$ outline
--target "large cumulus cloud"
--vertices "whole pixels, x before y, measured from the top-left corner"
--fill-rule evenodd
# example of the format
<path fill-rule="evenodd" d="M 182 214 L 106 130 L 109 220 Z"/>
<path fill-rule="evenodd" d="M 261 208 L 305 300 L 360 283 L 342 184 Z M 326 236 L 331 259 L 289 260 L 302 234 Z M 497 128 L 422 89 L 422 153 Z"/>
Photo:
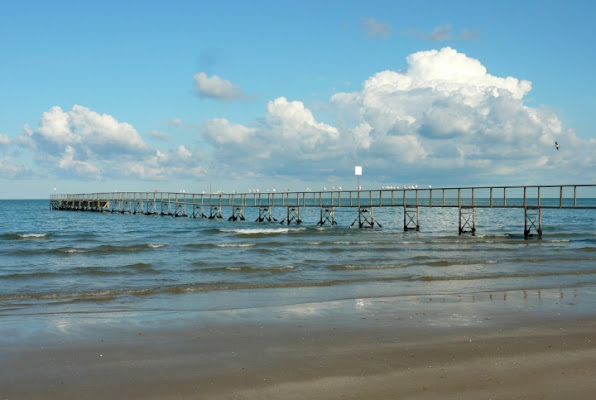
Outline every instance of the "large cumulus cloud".
<path fill-rule="evenodd" d="M 377 156 L 391 157 L 392 165 L 414 167 L 422 174 L 432 169 L 445 175 L 466 168 L 466 175 L 485 180 L 492 173 L 495 178 L 500 174 L 526 174 L 529 168 L 560 168 L 563 154 L 581 154 L 582 142 L 573 132 L 563 130 L 561 121 L 551 111 L 529 107 L 522 101 L 531 89 L 531 82 L 511 77 L 492 76 L 479 61 L 447 47 L 440 50 L 423 51 L 407 56 L 408 67 L 402 72 L 388 70 L 377 73 L 365 81 L 359 91 L 336 94 L 329 100 L 347 126 L 352 125 L 351 136 L 358 139 L 361 156 L 377 160 Z M 565 143 L 565 151 L 556 152 L 553 146 L 555 140 Z M 594 159 L 584 158 L 581 163 L 574 157 L 576 164 L 588 167 Z M 512 180 L 520 180 L 515 176 L 511 176 Z"/>

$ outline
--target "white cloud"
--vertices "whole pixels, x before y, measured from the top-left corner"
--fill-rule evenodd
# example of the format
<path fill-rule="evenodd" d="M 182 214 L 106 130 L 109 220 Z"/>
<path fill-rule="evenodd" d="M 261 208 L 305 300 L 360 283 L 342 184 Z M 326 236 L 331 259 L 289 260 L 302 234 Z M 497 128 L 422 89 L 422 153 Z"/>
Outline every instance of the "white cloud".
<path fill-rule="evenodd" d="M 77 175 L 82 176 L 88 176 L 92 177 L 96 179 L 100 177 L 100 169 L 88 162 L 86 162 L 75 159 L 76 155 L 75 149 L 68 144 L 65 149 L 64 153 L 58 164 L 61 169 L 73 172 Z"/>
<path fill-rule="evenodd" d="M 230 82 L 215 75 L 209 78 L 203 71 L 194 75 L 195 86 L 200 97 L 208 98 L 212 98 L 224 100 L 234 100 L 243 99 L 247 96 L 245 96 L 241 87 Z"/>
<path fill-rule="evenodd" d="M 208 162 L 203 155 L 197 152 L 192 152 L 183 145 L 180 145 L 166 153 L 164 153 L 158 150 L 150 156 L 142 160 L 127 160 L 116 166 L 108 164 L 110 168 L 117 167 L 121 175 L 132 178 L 148 180 L 168 180 L 184 178 L 196 179 L 204 177 L 207 171 Z"/>
<path fill-rule="evenodd" d="M 286 146 L 293 147 L 297 144 L 303 153 L 319 152 L 323 148 L 339 137 L 339 133 L 337 129 L 330 125 L 316 121 L 311 111 L 305 107 L 303 103 L 299 101 L 293 101 L 289 102 L 286 98 L 282 97 L 268 102 L 266 120 L 268 126 L 271 131 L 271 139 L 282 139 Z"/>
<path fill-rule="evenodd" d="M 380 38 L 384 39 L 389 38 L 390 34 L 392 28 L 390 24 L 383 22 L 377 20 L 372 18 L 362 17 L 360 21 L 363 29 L 365 33 L 368 38 Z"/>
<path fill-rule="evenodd" d="M 3 134 L 0 133 L 0 147 L 7 146 L 11 144 L 11 140 L 7 135 Z"/>
<path fill-rule="evenodd" d="M 138 133 L 130 124 L 118 121 L 110 115 L 98 113 L 80 105 L 74 105 L 71 111 L 64 112 L 60 107 L 56 106 L 43 113 L 38 128 L 31 135 L 38 146 L 42 147 L 48 152 L 52 154 L 62 153 L 67 145 L 71 146 L 78 154 L 100 154 L 105 157 L 115 157 L 124 154 L 143 154 L 151 150 Z"/>
<path fill-rule="evenodd" d="M 85 177 L 96 179 L 106 179 L 124 177 L 143 179 L 169 179 L 173 177 L 196 176 L 197 172 L 202 170 L 205 159 L 192 153 L 185 145 L 177 145 L 175 149 L 166 154 L 146 144 L 133 126 L 127 123 L 120 122 L 110 115 L 98 113 L 76 104 L 71 111 L 65 112 L 58 105 L 43 113 L 38 128 L 32 131 L 27 125 L 21 138 L 25 146 L 28 142 L 30 148 L 36 152 L 36 159 L 38 163 L 62 176 Z M 152 130 L 149 136 L 167 140 L 167 135 Z"/>
<path fill-rule="evenodd" d="M 452 40 L 453 38 L 452 31 L 452 27 L 450 24 L 446 24 L 435 28 L 431 34 L 429 35 L 429 39 L 432 41 L 441 41 Z"/>
<path fill-rule="evenodd" d="M 0 178 L 5 179 L 9 179 L 24 178 L 32 175 L 32 171 L 24 165 L 15 163 L 14 161 L 7 157 L 3 158 L 0 158 Z"/>
<path fill-rule="evenodd" d="M 214 158 L 227 165 L 232 160 L 237 165 L 241 164 L 245 165 L 254 164 L 254 160 L 258 159 L 263 170 L 286 163 L 320 159 L 327 153 L 337 150 L 339 135 L 338 129 L 328 124 L 316 121 L 311 111 L 300 101 L 288 101 L 284 96 L 268 102 L 266 115 L 259 127 L 249 127 L 239 124 L 233 124 L 224 118 L 205 120 L 199 130 L 203 138 L 215 148 Z"/>
<path fill-rule="evenodd" d="M 152 130 L 149 134 L 149 136 L 155 139 L 161 140 L 166 142 L 169 141 L 169 134 L 165 132 L 154 130 Z"/>
<path fill-rule="evenodd" d="M 203 125 L 201 128 L 202 133 L 208 141 L 215 144 L 224 145 L 232 144 L 235 145 L 241 145 L 247 141 L 255 131 L 255 130 L 239 124 L 231 124 L 227 119 L 221 118 L 217 118 L 204 121 Z"/>
<path fill-rule="evenodd" d="M 435 27 L 430 34 L 420 30 L 410 29 L 402 34 L 414 36 L 420 39 L 435 42 L 440 42 L 456 40 L 474 40 L 479 38 L 480 34 L 478 31 L 472 31 L 468 29 L 463 29 L 459 35 L 455 34 L 451 24 L 446 24 Z"/>
<path fill-rule="evenodd" d="M 493 171 L 507 171 L 502 164 L 514 165 L 514 171 L 520 172 L 537 165 L 546 169 L 555 169 L 562 152 L 554 153 L 552 145 L 556 139 L 569 143 L 569 151 L 581 151 L 580 140 L 570 131 L 563 131 L 561 120 L 551 111 L 525 106 L 523 98 L 531 89 L 531 82 L 510 77 L 492 76 L 479 61 L 447 47 L 440 50 L 423 51 L 407 56 L 408 67 L 404 72 L 388 71 L 379 72 L 364 82 L 359 92 L 338 93 L 331 98 L 331 105 L 335 107 L 341 119 L 352 125 L 351 135 L 361 148 L 359 153 L 379 165 L 378 157 L 393 157 L 393 166 L 406 166 L 453 175 L 453 168 L 472 167 L 466 172 L 471 176 L 485 176 Z M 346 132 L 342 132 L 342 140 L 346 140 Z"/>

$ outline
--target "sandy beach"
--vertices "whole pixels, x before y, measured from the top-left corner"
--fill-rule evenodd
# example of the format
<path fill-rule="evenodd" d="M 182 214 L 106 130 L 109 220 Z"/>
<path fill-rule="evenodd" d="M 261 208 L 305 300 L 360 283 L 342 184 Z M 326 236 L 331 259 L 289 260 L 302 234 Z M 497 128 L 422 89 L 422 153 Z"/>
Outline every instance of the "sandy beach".
<path fill-rule="evenodd" d="M 596 318 L 585 310 L 592 307 L 593 296 L 578 289 L 544 291 L 471 294 L 456 296 L 376 298 L 210 312 L 164 310 L 138 314 L 131 313 L 3 317 L 1 358 L 0 399 L 94 399 L 117 398 L 159 399 L 429 399 L 586 399 L 593 395 L 596 363 Z M 24 323 L 31 325 L 26 335 L 11 336 L 11 328 Z"/>

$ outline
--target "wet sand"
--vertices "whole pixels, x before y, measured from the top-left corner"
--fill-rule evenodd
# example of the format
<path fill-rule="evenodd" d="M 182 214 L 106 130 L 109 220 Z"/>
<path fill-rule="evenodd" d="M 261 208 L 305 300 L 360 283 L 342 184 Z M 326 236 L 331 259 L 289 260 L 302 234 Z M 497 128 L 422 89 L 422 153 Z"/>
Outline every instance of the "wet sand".
<path fill-rule="evenodd" d="M 523 292 L 468 294 L 459 296 L 405 297 L 348 300 L 286 306 L 208 312 L 167 310 L 122 313 L 27 316 L 1 316 L 0 341 L 0 399 L 94 399 L 117 398 L 157 399 L 426 399 L 585 399 L 594 396 L 596 370 L 596 322 L 593 293 L 576 289 Z"/>

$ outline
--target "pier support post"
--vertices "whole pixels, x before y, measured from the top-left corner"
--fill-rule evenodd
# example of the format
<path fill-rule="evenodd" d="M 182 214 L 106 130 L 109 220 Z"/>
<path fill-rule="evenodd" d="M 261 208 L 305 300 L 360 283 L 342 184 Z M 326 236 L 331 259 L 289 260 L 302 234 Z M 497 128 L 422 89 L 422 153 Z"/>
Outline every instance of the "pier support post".
<path fill-rule="evenodd" d="M 288 206 L 287 209 L 287 217 L 283 219 L 282 219 L 281 223 L 282 225 L 285 221 L 289 225 L 292 221 L 296 221 L 297 224 L 300 224 L 302 222 L 300 218 L 300 207 L 292 207 Z"/>
<path fill-rule="evenodd" d="M 230 221 L 235 221 L 239 220 L 244 221 L 245 219 L 244 215 L 244 211 L 243 207 L 236 207 L 234 208 L 233 209 L 232 216 L 231 216 L 227 219 Z"/>
<path fill-rule="evenodd" d="M 266 221 L 270 222 L 273 221 L 277 221 L 277 219 L 273 217 L 272 216 L 271 212 L 271 208 L 266 206 L 260 206 L 259 209 L 259 215 L 255 222 L 262 222 Z"/>
<path fill-rule="evenodd" d="M 221 208 L 220 208 L 217 206 L 210 206 L 210 216 L 207 218 L 212 219 L 216 219 L 214 218 L 221 219 L 222 217 Z"/>
<path fill-rule="evenodd" d="M 334 207 L 321 207 L 320 210 L 320 221 L 316 224 L 319 225 L 323 225 L 327 222 L 328 222 L 332 225 L 337 225 L 337 222 L 335 221 L 334 214 Z"/>
<path fill-rule="evenodd" d="M 186 209 L 186 203 L 183 199 L 180 203 L 176 197 L 175 205 L 175 209 L 174 216 L 177 217 L 185 217 L 187 216 Z"/>
<path fill-rule="evenodd" d="M 374 219 L 373 211 L 372 207 L 364 207 L 358 206 L 358 215 L 357 217 L 350 226 L 351 228 L 358 220 L 358 228 L 374 228 L 375 223 L 380 227 L 382 227 L 380 223 Z"/>
<path fill-rule="evenodd" d="M 207 217 L 204 213 L 204 208 L 202 204 L 194 204 L 192 213 L 191 218 L 207 218 Z"/>
<path fill-rule="evenodd" d="M 462 235 L 464 233 L 471 233 L 474 237 L 476 232 L 475 223 L 475 207 L 467 207 L 459 206 L 459 235 Z"/>
<path fill-rule="evenodd" d="M 535 208 L 531 207 L 525 207 L 524 210 L 525 217 L 524 232 L 524 238 L 527 239 L 534 236 L 532 232 L 532 227 L 536 232 L 539 239 L 542 237 L 541 218 L 541 208 L 539 207 Z"/>
<path fill-rule="evenodd" d="M 134 205 L 134 209 L 133 214 L 137 214 L 138 213 L 143 214 L 143 204 L 142 199 L 135 199 Z"/>
<path fill-rule="evenodd" d="M 153 199 L 149 199 L 149 196 L 147 196 L 145 215 L 153 215 L 157 214 L 157 209 L 155 196 Z"/>
<path fill-rule="evenodd" d="M 111 203 L 111 207 L 110 212 L 112 213 L 119 212 L 121 207 L 121 202 L 118 198 L 114 198 Z"/>
<path fill-rule="evenodd" d="M 126 213 L 127 211 L 130 215 L 131 213 L 131 203 L 130 199 L 126 198 L 122 201 L 122 207 L 120 211 L 122 213 Z"/>
<path fill-rule="evenodd" d="M 166 201 L 162 199 L 161 204 L 161 215 L 165 215 L 172 216 L 173 214 L 171 208 L 171 204 L 169 199 Z"/>
<path fill-rule="evenodd" d="M 404 231 L 414 230 L 419 231 L 419 206 L 404 206 Z"/>

